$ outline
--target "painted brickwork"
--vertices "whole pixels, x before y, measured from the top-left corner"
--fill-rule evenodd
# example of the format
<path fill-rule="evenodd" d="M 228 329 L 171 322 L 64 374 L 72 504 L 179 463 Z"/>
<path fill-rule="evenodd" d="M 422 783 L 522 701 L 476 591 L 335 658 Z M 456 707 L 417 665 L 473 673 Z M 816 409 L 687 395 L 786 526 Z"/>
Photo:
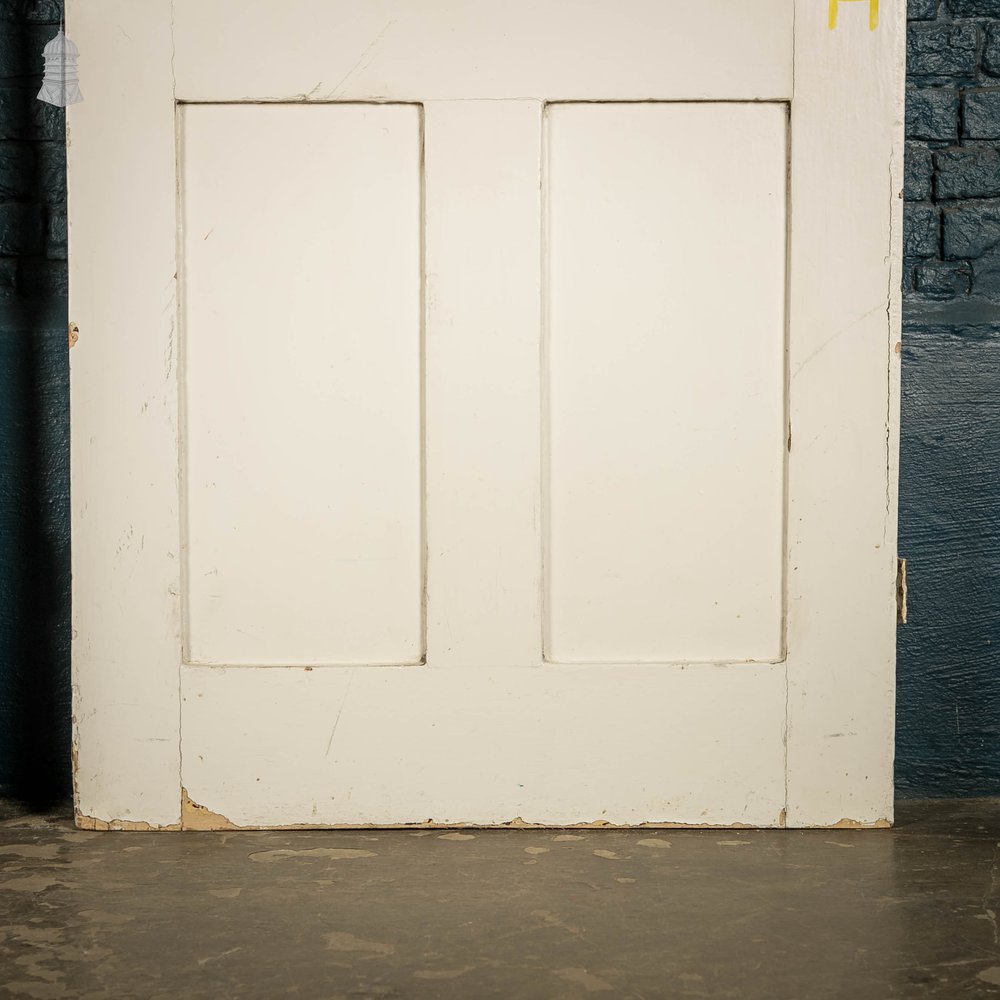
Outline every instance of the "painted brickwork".
<path fill-rule="evenodd" d="M 947 300 L 971 296 L 1000 301 L 1000 0 L 911 0 L 908 12 L 906 154 L 905 293 L 918 299 Z"/>
<path fill-rule="evenodd" d="M 910 565 L 909 623 L 898 632 L 896 788 L 898 796 L 1000 795 L 1000 425 L 1000 0 L 909 0 L 903 362 L 899 549 Z"/>
<path fill-rule="evenodd" d="M 39 87 L 42 47 L 54 34 L 60 19 L 60 3 L 25 0 L 0 0 L 0 297 L 9 306 L 14 298 L 49 300 L 66 296 L 66 197 L 64 135 L 64 111 L 34 100 Z"/>

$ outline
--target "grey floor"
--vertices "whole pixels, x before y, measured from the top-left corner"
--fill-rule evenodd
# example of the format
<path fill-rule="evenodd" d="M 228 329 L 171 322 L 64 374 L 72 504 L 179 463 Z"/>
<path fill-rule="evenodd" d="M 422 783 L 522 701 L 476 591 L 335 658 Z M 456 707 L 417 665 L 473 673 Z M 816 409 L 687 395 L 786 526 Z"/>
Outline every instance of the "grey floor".
<path fill-rule="evenodd" d="M 1000 997 L 1000 800 L 900 804 L 895 829 L 866 831 L 554 831 L 550 830 L 164 833 L 101 833 L 77 831 L 65 817 L 16 817 L 0 823 L 0 996 L 37 998 L 307 997 L 522 998 L 792 998 Z"/>

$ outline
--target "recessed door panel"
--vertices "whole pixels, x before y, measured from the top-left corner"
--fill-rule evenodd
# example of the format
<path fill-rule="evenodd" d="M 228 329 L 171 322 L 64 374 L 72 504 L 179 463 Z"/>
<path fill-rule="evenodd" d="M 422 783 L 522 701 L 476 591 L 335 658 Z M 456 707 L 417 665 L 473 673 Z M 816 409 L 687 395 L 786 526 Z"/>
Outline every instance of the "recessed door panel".
<path fill-rule="evenodd" d="M 781 656 L 785 409 L 785 243 L 786 105 L 778 103 L 738 104 L 603 103 L 549 106 L 547 135 L 548 455 L 547 658 L 559 662 L 776 660 Z"/>
<path fill-rule="evenodd" d="M 340 105 L 336 106 L 186 106 L 182 114 L 184 448 L 182 468 L 186 489 L 186 577 L 188 658 L 195 663 L 415 663 L 422 657 L 421 310 L 420 112 L 414 105 Z"/>

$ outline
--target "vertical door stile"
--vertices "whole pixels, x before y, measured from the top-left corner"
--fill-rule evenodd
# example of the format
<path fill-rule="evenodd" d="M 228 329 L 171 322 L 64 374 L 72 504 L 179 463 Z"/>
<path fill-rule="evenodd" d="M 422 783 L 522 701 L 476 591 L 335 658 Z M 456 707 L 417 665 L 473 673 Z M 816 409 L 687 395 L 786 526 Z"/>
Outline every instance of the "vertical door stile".
<path fill-rule="evenodd" d="M 788 825 L 890 824 L 892 816 L 896 610 L 895 606 L 899 356 L 893 349 L 899 334 L 904 87 L 905 7 L 884 14 L 876 32 L 843 11 L 836 31 L 812 16 L 812 4 L 797 0 L 795 92 L 791 117 L 791 242 L 789 412 L 793 439 L 788 468 L 788 684 L 787 751 Z"/>
<path fill-rule="evenodd" d="M 67 116 L 70 316 L 81 336 L 71 356 L 72 559 L 73 771 L 77 823 L 91 827 L 146 828 L 176 826 L 180 815 L 179 659 L 180 639 L 179 502 L 177 484 L 178 422 L 175 81 L 171 73 L 170 3 L 128 4 L 111 0 L 68 4 L 67 29 L 90 60 L 85 102 L 73 105 Z M 116 75 L 95 71 L 99 66 L 116 66 Z M 108 24 L 127 26 L 110 32 Z"/>

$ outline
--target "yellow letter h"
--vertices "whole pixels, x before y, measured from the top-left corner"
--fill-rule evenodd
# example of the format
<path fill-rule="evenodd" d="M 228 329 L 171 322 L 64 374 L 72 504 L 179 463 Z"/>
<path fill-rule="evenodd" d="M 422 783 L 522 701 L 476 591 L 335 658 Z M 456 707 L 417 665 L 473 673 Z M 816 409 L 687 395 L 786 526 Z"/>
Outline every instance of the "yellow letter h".
<path fill-rule="evenodd" d="M 836 28 L 837 24 L 838 8 L 839 3 L 844 2 L 862 2 L 862 0 L 829 0 L 829 27 L 831 30 Z M 869 6 L 869 30 L 875 30 L 878 24 L 878 0 L 868 0 Z"/>

